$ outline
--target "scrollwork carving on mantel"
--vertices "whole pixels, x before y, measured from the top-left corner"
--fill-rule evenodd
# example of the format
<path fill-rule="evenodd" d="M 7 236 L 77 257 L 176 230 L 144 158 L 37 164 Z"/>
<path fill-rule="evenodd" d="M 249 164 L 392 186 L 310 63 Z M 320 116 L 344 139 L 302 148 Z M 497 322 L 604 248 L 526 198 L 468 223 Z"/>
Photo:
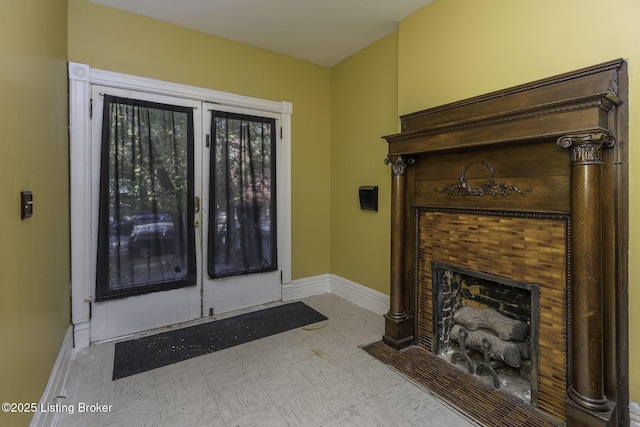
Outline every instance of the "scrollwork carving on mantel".
<path fill-rule="evenodd" d="M 447 193 L 453 196 L 484 196 L 488 195 L 495 196 L 499 194 L 506 197 L 515 192 L 522 195 L 533 191 L 532 188 L 522 190 L 515 186 L 502 183 L 495 183 L 495 168 L 487 161 L 482 161 L 482 164 L 490 171 L 490 180 L 478 187 L 474 187 L 467 182 L 466 171 L 476 162 L 472 161 L 465 165 L 460 174 L 460 184 L 455 184 L 441 190 L 435 189 L 440 193 Z"/>

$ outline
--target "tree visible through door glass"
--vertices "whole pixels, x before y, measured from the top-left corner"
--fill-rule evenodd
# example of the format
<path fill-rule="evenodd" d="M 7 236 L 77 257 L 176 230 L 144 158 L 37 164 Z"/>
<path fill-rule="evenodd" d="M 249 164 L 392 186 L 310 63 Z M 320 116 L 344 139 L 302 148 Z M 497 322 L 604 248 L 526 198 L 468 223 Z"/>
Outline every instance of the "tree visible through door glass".
<path fill-rule="evenodd" d="M 106 299 L 195 284 L 195 244 L 193 234 L 193 113 L 191 108 L 167 105 L 105 95 L 102 138 L 97 290 L 96 300 Z"/>
<path fill-rule="evenodd" d="M 208 244 L 209 251 L 208 274 L 212 278 L 277 270 L 276 223 L 275 146 L 275 119 L 214 111 L 212 123 L 213 146 L 211 152 L 209 228 Z"/>

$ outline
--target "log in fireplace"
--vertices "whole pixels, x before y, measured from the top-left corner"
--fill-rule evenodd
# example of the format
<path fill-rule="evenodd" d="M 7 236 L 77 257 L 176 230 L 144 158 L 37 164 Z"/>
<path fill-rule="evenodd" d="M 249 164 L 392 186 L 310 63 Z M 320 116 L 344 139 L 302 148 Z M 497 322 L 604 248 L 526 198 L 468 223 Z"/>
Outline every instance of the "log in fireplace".
<path fill-rule="evenodd" d="M 461 364 L 471 374 L 488 376 L 493 385 L 519 397 L 533 405 L 537 404 L 538 377 L 537 360 L 539 287 L 535 284 L 517 282 L 510 279 L 444 264 L 433 262 L 431 268 L 433 285 L 431 291 L 433 307 L 432 330 L 432 352 L 453 364 Z"/>
<path fill-rule="evenodd" d="M 628 424 L 627 252 L 628 204 L 627 76 L 625 60 L 617 60 L 463 101 L 402 116 L 400 133 L 384 137 L 390 145 L 386 162 L 392 169 L 392 210 L 390 311 L 385 315 L 385 334 L 381 342 L 366 349 L 373 355 L 397 367 L 482 424 L 600 426 Z M 529 308 L 535 314 L 523 320 L 529 334 L 512 341 L 531 341 L 533 365 L 531 372 L 532 396 L 528 401 L 512 396 L 465 371 L 471 370 L 465 363 L 443 363 L 436 354 L 450 343 L 442 341 L 440 336 L 452 333 L 458 337 L 456 361 L 463 360 L 470 346 L 472 328 L 456 323 L 443 329 L 441 314 L 443 297 L 433 286 L 443 264 L 453 273 L 470 272 L 481 278 L 498 277 L 497 283 L 519 283 L 518 291 L 499 289 L 494 292 L 536 300 Z M 495 356 L 473 362 L 477 373 L 477 364 L 500 358 Z M 486 346 L 492 347 L 489 339 L 474 337 Z M 496 313 L 517 320 L 511 312 Z M 491 317 L 494 313 L 477 313 L 473 316 Z M 466 342 L 460 352 L 460 333 Z"/>

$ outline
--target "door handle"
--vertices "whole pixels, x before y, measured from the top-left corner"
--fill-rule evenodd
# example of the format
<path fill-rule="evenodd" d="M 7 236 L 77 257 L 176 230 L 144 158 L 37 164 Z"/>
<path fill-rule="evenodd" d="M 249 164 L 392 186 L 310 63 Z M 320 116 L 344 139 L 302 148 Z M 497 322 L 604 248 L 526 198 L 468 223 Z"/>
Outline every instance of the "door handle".
<path fill-rule="evenodd" d="M 200 198 L 196 196 L 194 198 L 194 212 L 197 213 L 200 211 Z"/>

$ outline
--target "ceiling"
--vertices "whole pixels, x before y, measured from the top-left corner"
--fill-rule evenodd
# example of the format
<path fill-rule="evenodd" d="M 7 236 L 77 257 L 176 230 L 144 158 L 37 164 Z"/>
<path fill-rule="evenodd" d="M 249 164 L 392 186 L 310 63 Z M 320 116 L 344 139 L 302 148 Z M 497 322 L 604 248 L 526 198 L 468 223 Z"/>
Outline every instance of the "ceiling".
<path fill-rule="evenodd" d="M 334 65 L 377 40 L 396 30 L 398 22 L 434 0 L 209 0 L 90 0 L 93 2 L 153 18 L 242 43 L 280 53 L 317 64 L 329 67 Z"/>

